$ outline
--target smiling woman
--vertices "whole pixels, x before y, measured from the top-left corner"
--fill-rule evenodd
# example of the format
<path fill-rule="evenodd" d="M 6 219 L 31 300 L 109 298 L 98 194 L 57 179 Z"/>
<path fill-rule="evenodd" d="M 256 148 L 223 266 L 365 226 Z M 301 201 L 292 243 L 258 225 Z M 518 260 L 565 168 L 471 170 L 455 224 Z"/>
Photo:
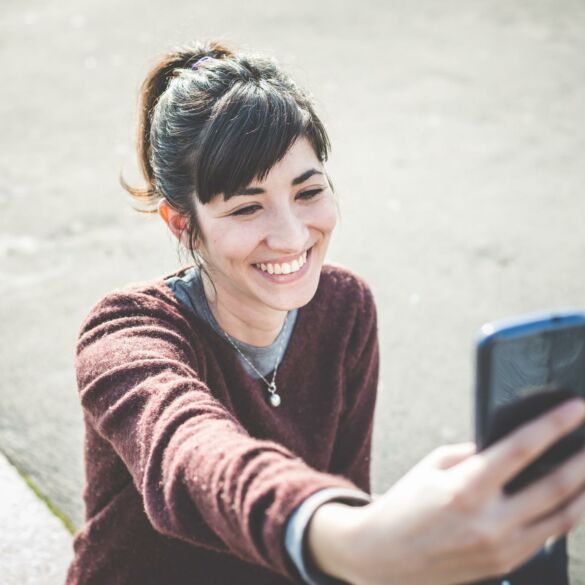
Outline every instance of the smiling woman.
<path fill-rule="evenodd" d="M 369 504 L 371 444 L 379 365 L 376 307 L 369 285 L 350 269 L 324 262 L 339 207 L 325 165 L 330 148 L 328 136 L 309 98 L 271 58 L 234 52 L 216 41 L 181 48 L 161 58 L 146 76 L 141 93 L 137 151 L 147 186 L 135 188 L 120 180 L 144 212 L 157 212 L 194 263 L 152 282 L 128 286 L 108 294 L 93 308 L 82 325 L 78 341 L 77 376 L 86 425 L 86 523 L 76 535 L 67 585 L 139 583 L 143 585 L 324 583 L 339 582 L 318 569 L 306 548 L 308 524 L 317 508 L 334 501 L 350 510 Z"/>

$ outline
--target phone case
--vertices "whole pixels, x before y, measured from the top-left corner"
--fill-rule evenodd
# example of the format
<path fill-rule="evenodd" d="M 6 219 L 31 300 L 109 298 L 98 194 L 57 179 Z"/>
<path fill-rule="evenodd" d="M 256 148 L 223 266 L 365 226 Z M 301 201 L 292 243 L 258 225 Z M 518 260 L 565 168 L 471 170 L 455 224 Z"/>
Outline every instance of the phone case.
<path fill-rule="evenodd" d="M 476 340 L 476 383 L 475 418 L 476 440 L 479 450 L 484 449 L 518 427 L 566 400 L 578 395 L 585 397 L 585 311 L 572 309 L 533 313 L 499 320 L 483 325 Z M 512 493 L 547 473 L 572 454 L 579 450 L 585 442 L 585 426 L 562 439 L 505 486 L 505 492 Z"/>

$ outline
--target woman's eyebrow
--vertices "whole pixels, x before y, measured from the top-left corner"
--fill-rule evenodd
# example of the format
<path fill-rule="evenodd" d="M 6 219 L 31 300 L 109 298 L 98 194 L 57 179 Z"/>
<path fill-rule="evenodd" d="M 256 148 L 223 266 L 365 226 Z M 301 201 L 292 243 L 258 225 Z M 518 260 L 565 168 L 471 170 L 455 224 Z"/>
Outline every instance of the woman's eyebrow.
<path fill-rule="evenodd" d="M 294 186 L 304 182 L 313 175 L 318 174 L 322 175 L 324 174 L 316 169 L 311 168 L 292 180 L 290 184 Z M 249 187 L 241 190 L 236 193 L 236 195 L 255 195 L 267 192 L 263 188 L 255 187 Z"/>

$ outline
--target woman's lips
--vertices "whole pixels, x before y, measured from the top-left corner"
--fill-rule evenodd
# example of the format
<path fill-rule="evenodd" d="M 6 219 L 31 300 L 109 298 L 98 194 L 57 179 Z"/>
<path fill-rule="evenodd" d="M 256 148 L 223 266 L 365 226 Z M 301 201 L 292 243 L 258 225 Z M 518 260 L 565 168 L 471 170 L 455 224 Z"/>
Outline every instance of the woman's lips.
<path fill-rule="evenodd" d="M 298 280 L 304 276 L 307 272 L 311 261 L 313 246 L 307 252 L 307 256 L 306 261 L 300 269 L 293 273 L 277 275 L 278 274 L 271 274 L 262 270 L 254 265 L 252 265 L 253 269 L 260 273 L 265 278 L 271 282 L 284 284 Z"/>

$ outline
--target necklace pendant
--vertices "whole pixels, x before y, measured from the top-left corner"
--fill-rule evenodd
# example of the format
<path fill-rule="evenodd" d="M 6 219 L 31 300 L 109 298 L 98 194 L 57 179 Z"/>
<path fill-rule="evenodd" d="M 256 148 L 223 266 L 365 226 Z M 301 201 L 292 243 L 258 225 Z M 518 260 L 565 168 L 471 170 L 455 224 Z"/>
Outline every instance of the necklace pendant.
<path fill-rule="evenodd" d="M 270 396 L 270 402 L 273 407 L 278 407 L 281 403 L 281 398 L 278 394 L 274 393 L 273 392 Z"/>

